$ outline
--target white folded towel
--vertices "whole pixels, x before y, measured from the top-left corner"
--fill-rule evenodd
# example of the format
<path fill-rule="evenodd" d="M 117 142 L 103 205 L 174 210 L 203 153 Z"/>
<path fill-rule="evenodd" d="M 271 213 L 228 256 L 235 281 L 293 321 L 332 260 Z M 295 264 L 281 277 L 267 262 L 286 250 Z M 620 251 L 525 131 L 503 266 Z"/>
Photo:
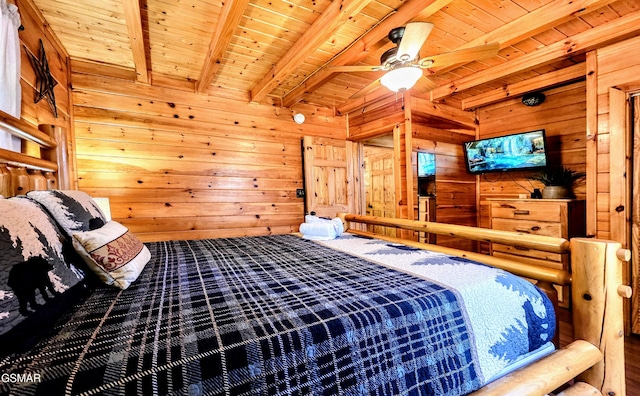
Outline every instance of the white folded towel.
<path fill-rule="evenodd" d="M 305 218 L 305 223 L 300 224 L 300 231 L 305 239 L 324 240 L 336 239 L 336 237 L 344 232 L 344 226 L 340 218 L 329 219 L 325 219 L 314 216 L 308 215 Z"/>
<path fill-rule="evenodd" d="M 314 215 L 305 215 L 305 223 L 327 223 L 331 221 L 330 219 L 326 218 L 319 217 Z"/>
<path fill-rule="evenodd" d="M 321 222 L 316 222 L 314 223 L 302 223 L 300 226 L 300 231 L 306 239 L 311 239 L 324 240 L 335 239 L 337 235 L 333 224 Z"/>

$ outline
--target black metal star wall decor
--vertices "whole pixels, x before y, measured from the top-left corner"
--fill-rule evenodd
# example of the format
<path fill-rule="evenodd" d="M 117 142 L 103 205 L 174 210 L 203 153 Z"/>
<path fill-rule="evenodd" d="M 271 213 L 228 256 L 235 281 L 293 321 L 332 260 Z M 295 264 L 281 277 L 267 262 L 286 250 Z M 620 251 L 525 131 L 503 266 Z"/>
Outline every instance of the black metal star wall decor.
<path fill-rule="evenodd" d="M 34 98 L 34 103 L 38 103 L 42 99 L 46 97 L 55 118 L 58 118 L 57 109 L 55 101 L 54 88 L 57 84 L 57 82 L 50 73 L 49 67 L 43 43 L 41 39 L 39 41 L 40 45 L 38 57 L 35 57 L 25 46 L 25 50 L 29 57 L 31 63 L 36 75 L 36 86 L 35 88 L 36 94 Z"/>

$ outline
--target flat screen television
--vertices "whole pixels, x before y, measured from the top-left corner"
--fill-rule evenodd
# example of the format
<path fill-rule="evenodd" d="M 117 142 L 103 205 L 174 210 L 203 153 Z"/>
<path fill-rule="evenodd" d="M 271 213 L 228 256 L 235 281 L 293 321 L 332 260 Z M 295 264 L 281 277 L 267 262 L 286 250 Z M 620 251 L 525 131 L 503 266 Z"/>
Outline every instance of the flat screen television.
<path fill-rule="evenodd" d="M 418 175 L 417 179 L 418 183 L 418 195 L 423 196 L 435 196 L 435 182 L 436 166 L 435 153 L 417 152 L 418 171 Z"/>
<path fill-rule="evenodd" d="M 548 158 L 545 131 L 545 129 L 537 130 L 478 140 L 463 143 L 463 148 L 467 170 L 471 173 L 475 174 L 479 173 L 518 170 L 527 170 L 546 167 Z"/>
<path fill-rule="evenodd" d="M 423 152 L 417 152 L 418 172 L 418 177 L 423 177 L 435 175 L 435 169 L 436 171 L 435 162 L 435 154 Z"/>

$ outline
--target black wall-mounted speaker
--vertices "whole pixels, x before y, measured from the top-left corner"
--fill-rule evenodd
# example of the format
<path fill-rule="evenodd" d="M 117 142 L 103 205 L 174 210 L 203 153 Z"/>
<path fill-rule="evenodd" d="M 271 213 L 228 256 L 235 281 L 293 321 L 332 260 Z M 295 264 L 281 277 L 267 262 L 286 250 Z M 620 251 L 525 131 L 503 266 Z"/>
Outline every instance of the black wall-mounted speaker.
<path fill-rule="evenodd" d="M 545 101 L 545 97 L 546 98 L 544 94 L 538 92 L 534 92 L 534 93 L 525 94 L 522 98 L 522 103 L 527 106 L 536 106 L 541 104 Z"/>

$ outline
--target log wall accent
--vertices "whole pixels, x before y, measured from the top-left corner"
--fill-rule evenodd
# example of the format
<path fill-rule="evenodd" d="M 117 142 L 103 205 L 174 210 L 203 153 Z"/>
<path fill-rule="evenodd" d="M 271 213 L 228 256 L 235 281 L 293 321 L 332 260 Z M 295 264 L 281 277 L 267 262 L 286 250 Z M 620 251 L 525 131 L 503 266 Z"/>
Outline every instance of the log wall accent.
<path fill-rule="evenodd" d="M 524 106 L 521 102 L 521 96 L 478 109 L 477 114 L 479 122 L 479 139 L 545 128 L 549 153 L 549 165 L 554 166 L 563 165 L 576 171 L 586 172 L 586 83 L 583 81 L 544 91 L 546 99 L 543 104 L 533 107 Z M 522 193 L 528 198 L 534 188 L 544 188 L 540 182 L 528 180 L 536 171 L 517 172 L 489 173 L 479 176 L 479 200 L 483 201 L 487 198 L 519 198 Z M 586 194 L 586 185 L 579 181 L 574 187 L 574 193 L 578 199 L 584 199 Z M 480 224 L 487 224 L 486 219 L 480 217 Z"/>
<path fill-rule="evenodd" d="M 127 226 L 143 240 L 191 239 L 294 232 L 303 220 L 304 208 L 303 198 L 296 198 L 296 189 L 303 188 L 303 173 L 301 140 L 303 135 L 321 136 L 345 139 L 346 128 L 343 118 L 334 117 L 329 110 L 300 105 L 296 110 L 306 114 L 306 123 L 299 125 L 293 122 L 291 110 L 171 89 L 155 87 L 85 74 L 76 73 L 72 75 L 79 188 L 94 196 L 110 197 L 112 217 Z"/>

